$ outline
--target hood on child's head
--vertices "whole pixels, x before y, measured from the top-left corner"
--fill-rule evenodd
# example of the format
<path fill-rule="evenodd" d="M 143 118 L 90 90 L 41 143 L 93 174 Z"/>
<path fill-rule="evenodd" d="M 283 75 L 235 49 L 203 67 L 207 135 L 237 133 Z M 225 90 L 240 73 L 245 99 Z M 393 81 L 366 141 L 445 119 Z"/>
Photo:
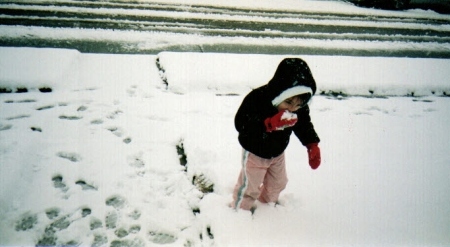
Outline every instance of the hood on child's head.
<path fill-rule="evenodd" d="M 273 78 L 269 81 L 268 86 L 272 94 L 273 98 L 272 104 L 275 106 L 287 99 L 294 96 L 307 93 L 314 95 L 316 91 L 316 84 L 309 67 L 305 61 L 299 58 L 285 58 L 279 64 Z"/>

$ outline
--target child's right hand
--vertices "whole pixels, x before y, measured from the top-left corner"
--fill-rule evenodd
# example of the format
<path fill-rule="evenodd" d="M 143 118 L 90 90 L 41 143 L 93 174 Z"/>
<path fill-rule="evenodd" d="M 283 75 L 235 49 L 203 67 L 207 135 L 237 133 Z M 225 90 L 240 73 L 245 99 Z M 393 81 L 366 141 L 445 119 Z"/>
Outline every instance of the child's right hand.
<path fill-rule="evenodd" d="M 295 125 L 297 121 L 297 116 L 295 113 L 291 113 L 288 111 L 281 111 L 272 117 L 267 118 L 264 122 L 266 129 L 267 132 L 270 132 L 278 130 L 283 130 L 288 127 L 291 127 Z"/>

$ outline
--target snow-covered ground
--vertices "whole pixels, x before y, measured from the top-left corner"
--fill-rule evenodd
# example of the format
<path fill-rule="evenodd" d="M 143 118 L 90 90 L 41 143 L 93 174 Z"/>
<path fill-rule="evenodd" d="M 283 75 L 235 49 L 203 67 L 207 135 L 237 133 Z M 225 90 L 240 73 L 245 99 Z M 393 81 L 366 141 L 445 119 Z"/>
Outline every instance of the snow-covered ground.
<path fill-rule="evenodd" d="M 315 172 L 308 167 L 306 150 L 294 137 L 286 151 L 289 183 L 281 198 L 283 206 L 259 205 L 254 215 L 244 211 L 235 212 L 227 206 L 240 169 L 241 150 L 234 127 L 234 115 L 244 96 L 253 88 L 266 83 L 270 79 L 283 56 L 180 53 L 161 53 L 157 55 L 126 55 L 84 54 L 71 50 L 16 48 L 0 48 L 0 89 L 13 92 L 0 95 L 0 246 L 34 245 L 151 246 L 162 244 L 166 246 L 450 246 L 450 179 L 450 155 L 448 143 L 450 136 L 450 99 L 444 95 L 450 95 L 450 59 L 373 58 L 316 56 L 301 56 L 310 66 L 318 85 L 318 94 L 311 103 L 311 114 L 317 131 L 321 137 L 322 165 Z M 186 166 L 181 166 L 177 148 L 187 156 Z M 213 185 L 213 192 L 198 190 Z M 27 93 L 14 93 L 18 88 Z M 193 185 L 198 180 L 203 186 Z"/>
<path fill-rule="evenodd" d="M 234 115 L 244 97 L 251 89 L 267 83 L 284 56 L 243 54 L 161 53 L 157 55 L 129 55 L 83 54 L 74 50 L 1 47 L 0 53 L 0 246 L 63 245 L 96 246 L 428 246 L 450 246 L 450 148 L 450 103 L 450 59 L 436 59 L 329 56 L 301 56 L 310 66 L 318 85 L 318 91 L 311 104 L 311 116 L 321 140 L 322 164 L 315 172 L 308 167 L 306 151 L 294 136 L 286 152 L 289 182 L 281 197 L 282 206 L 259 204 L 254 216 L 245 211 L 234 211 L 227 206 L 240 169 L 241 150 L 234 127 Z M 303 45 L 308 48 L 361 49 L 448 51 L 448 43 L 370 42 L 275 38 L 208 37 L 197 34 L 177 34 L 106 30 L 0 26 L 0 34 L 7 37 L 34 37 L 49 39 L 123 40 L 127 42 L 137 41 L 142 49 L 161 48 L 172 45 L 223 44 Z M 315 13 L 326 12 L 361 15 L 394 16 L 401 18 L 431 18 L 447 21 L 449 17 L 429 11 L 413 10 L 398 12 L 358 8 L 344 1 L 309 1 L 305 0 L 261 1 L 160 0 L 161 3 L 218 5 L 266 10 L 295 10 Z M 399 28 L 416 28 L 422 24 L 410 23 Z M 441 25 L 438 30 L 447 31 L 449 25 Z M 342 25 L 360 25 L 349 20 Z M 216 18 L 205 13 L 204 18 Z"/>

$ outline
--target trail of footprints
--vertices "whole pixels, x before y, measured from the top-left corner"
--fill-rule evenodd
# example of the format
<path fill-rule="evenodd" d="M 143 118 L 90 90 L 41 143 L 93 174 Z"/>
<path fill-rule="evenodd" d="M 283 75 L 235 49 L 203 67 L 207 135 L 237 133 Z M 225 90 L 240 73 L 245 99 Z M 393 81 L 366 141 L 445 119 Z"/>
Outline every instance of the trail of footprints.
<path fill-rule="evenodd" d="M 129 208 L 125 197 L 118 195 L 113 195 L 105 199 L 105 205 L 113 209 L 106 211 L 103 220 L 92 215 L 92 209 L 86 206 L 82 206 L 73 212 L 63 212 L 60 208 L 56 207 L 49 208 L 40 213 L 27 212 L 22 215 L 16 220 L 14 228 L 17 231 L 40 230 L 35 228 L 38 223 L 44 219 L 45 228 L 36 243 L 36 246 L 76 246 L 89 244 L 92 246 L 146 246 L 146 242 L 137 236 L 137 233 L 141 232 L 141 226 L 139 220 L 141 216 L 141 212 L 136 209 L 130 212 L 126 212 Z M 96 185 L 87 180 L 81 179 L 74 181 L 72 185 L 66 181 L 60 173 L 51 178 L 53 189 L 60 191 L 64 200 L 69 199 L 70 195 L 69 191 L 71 186 L 79 186 L 82 191 L 91 191 L 95 193 L 98 189 Z M 58 233 L 68 228 L 75 222 L 83 221 L 89 228 L 92 232 L 92 236 L 91 243 L 82 243 L 75 239 L 67 241 L 58 238 Z M 155 244 L 169 244 L 177 241 L 177 237 L 170 233 L 155 231 L 146 232 L 147 240 Z M 128 156 L 128 165 L 135 168 L 137 176 L 145 176 L 145 165 L 142 159 L 142 153 Z M 83 112 L 87 111 L 89 107 L 83 104 L 76 108 L 75 114 L 61 114 L 58 118 L 64 121 L 78 121 L 83 119 Z M 132 142 L 132 138 L 126 136 L 123 128 L 116 126 L 109 126 L 104 129 L 121 139 L 123 143 L 128 144 Z M 106 114 L 105 119 L 101 118 L 94 119 L 90 121 L 90 125 L 102 125 L 107 121 L 117 119 L 123 112 L 118 109 Z M 82 157 L 79 153 L 62 151 L 55 154 L 58 157 L 73 162 L 78 162 L 82 161 Z M 66 107 L 71 104 L 64 102 L 49 104 L 33 108 L 37 111 L 45 111 L 55 109 L 58 107 Z M 21 100 L 7 100 L 3 102 L 9 104 L 18 103 L 36 103 L 37 101 L 33 99 L 25 99 Z M 210 239 L 214 238 L 208 225 L 204 233 L 200 233 L 199 239 L 203 241 L 204 236 Z M 28 114 L 21 114 L 5 118 L 9 121 L 32 117 Z M 0 131 L 6 131 L 13 128 L 13 124 L 5 124 L 0 122 Z M 44 132 L 46 129 L 39 126 L 31 126 L 30 129 L 34 132 Z M 135 224 L 125 226 L 121 224 L 123 216 Z M 135 97 L 135 86 L 127 91 L 130 97 Z M 195 208 L 192 212 L 196 215 L 201 212 Z M 184 246 L 190 246 L 193 244 L 188 241 Z M 112 231 L 115 234 L 107 234 Z M 115 239 L 110 239 L 112 235 Z M 46 216 L 41 217 L 42 213 Z"/>
<path fill-rule="evenodd" d="M 77 246 L 81 244 L 85 245 L 88 243 L 80 243 L 75 239 L 63 242 L 58 237 L 58 233 L 70 227 L 74 222 L 82 220 L 88 225 L 93 234 L 91 246 L 104 246 L 109 243 L 112 246 L 145 246 L 145 242 L 139 238 L 133 236 L 141 231 L 141 227 L 138 221 L 141 216 L 141 212 L 135 209 L 124 216 L 137 223 L 126 227 L 120 226 L 120 218 L 125 214 L 121 210 L 125 208 L 127 202 L 125 198 L 119 195 L 113 195 L 105 199 L 105 205 L 113 208 L 106 213 L 103 220 L 89 215 L 93 214 L 91 208 L 87 207 L 81 207 L 73 212 L 64 213 L 57 207 L 48 208 L 43 213 L 48 221 L 43 232 L 37 242 L 35 246 Z M 39 213 L 34 213 L 26 212 L 15 222 L 15 231 L 28 231 L 34 229 L 37 224 L 40 217 Z M 60 190 L 63 194 L 69 190 L 69 186 L 62 175 L 54 175 L 52 179 L 54 189 Z M 83 180 L 79 180 L 74 183 L 82 188 L 82 190 L 92 190 L 97 191 L 97 188 Z M 177 239 L 175 237 L 164 233 L 155 233 L 160 237 L 154 241 L 154 243 L 163 243 L 169 238 Z M 113 232 L 116 239 L 109 240 L 107 232 Z M 148 234 L 150 239 L 153 239 L 154 232 Z M 169 236 L 165 239 L 160 236 Z"/>
<path fill-rule="evenodd" d="M 37 242 L 35 246 L 78 246 L 81 244 L 85 245 L 88 243 L 81 243 L 76 239 L 65 241 L 58 239 L 58 233 L 68 228 L 76 221 L 84 220 L 93 234 L 91 246 L 103 246 L 110 243 L 110 246 L 145 246 L 145 243 L 140 238 L 131 236 L 141 232 L 141 226 L 137 223 L 127 227 L 118 227 L 118 222 L 121 215 L 119 211 L 123 207 L 126 202 L 123 197 L 116 195 L 106 199 L 105 204 L 115 209 L 106 214 L 103 221 L 91 215 L 93 211 L 87 207 L 79 208 L 73 212 L 62 214 L 61 210 L 56 207 L 47 209 L 43 212 L 49 221 L 46 225 L 44 230 Z M 38 224 L 39 214 L 27 212 L 20 217 L 15 226 L 15 231 L 25 231 L 32 230 Z M 62 177 L 53 177 L 55 188 L 64 189 L 68 187 L 62 181 Z M 126 216 L 133 220 L 137 221 L 141 214 L 139 210 L 135 210 Z M 116 239 L 109 241 L 107 232 L 112 230 Z"/>
<path fill-rule="evenodd" d="M 82 113 L 88 110 L 88 106 L 82 104 L 76 109 L 76 113 L 72 114 L 61 114 L 57 117 L 61 120 L 74 121 L 83 119 Z M 123 137 L 122 141 L 126 144 L 132 143 L 132 138 L 125 135 L 125 131 L 121 127 L 113 126 L 104 128 L 121 139 Z M 58 107 L 66 107 L 70 105 L 69 103 L 65 102 L 60 102 L 58 103 L 45 105 L 34 108 L 37 111 L 44 111 L 54 109 Z M 19 100 L 5 100 L 4 103 L 9 104 L 37 103 L 37 100 L 33 99 L 26 98 Z M 10 121 L 29 118 L 33 115 L 30 114 L 20 114 L 4 118 L 5 120 Z M 104 117 L 109 120 L 114 120 L 124 112 L 118 109 L 111 112 Z M 0 122 L 0 131 L 5 131 L 11 129 L 13 126 L 13 124 Z M 98 118 L 90 121 L 90 125 L 100 125 L 105 122 L 102 118 Z M 34 132 L 43 132 L 44 128 L 37 126 L 31 126 L 30 129 Z"/>
<path fill-rule="evenodd" d="M 81 207 L 73 212 L 63 214 L 58 207 L 49 208 L 45 210 L 45 216 L 49 221 L 35 246 L 53 246 L 57 245 L 74 246 L 84 245 L 88 243 L 79 243 L 76 239 L 64 242 L 58 239 L 58 233 L 69 228 L 71 224 L 77 221 L 83 221 L 89 228 L 92 232 L 91 246 L 146 246 L 146 242 L 137 236 L 142 230 L 139 220 L 141 217 L 141 212 L 137 209 L 130 211 L 126 198 L 120 195 L 111 195 L 105 199 L 105 205 L 112 208 L 104 213 L 104 218 L 100 219 L 92 215 L 92 209 L 88 207 Z M 174 234 L 158 231 L 150 231 L 146 233 L 146 240 L 156 244 L 168 244 L 176 242 L 179 239 Z M 33 229 L 38 222 L 39 214 L 34 214 L 27 212 L 16 222 L 15 231 L 27 231 Z M 70 183 L 64 179 L 63 175 L 57 174 L 51 178 L 53 188 L 60 191 L 62 195 L 61 199 L 69 199 L 70 193 L 66 193 L 70 190 Z M 128 156 L 128 165 L 136 169 L 137 175 L 141 176 L 145 175 L 145 164 L 142 158 L 142 153 Z M 71 185 L 80 186 L 82 191 L 90 191 L 95 192 L 99 189 L 92 183 L 83 179 L 79 179 Z M 207 226 L 199 236 L 200 241 L 213 241 L 214 237 L 210 226 Z M 68 153 L 60 152 L 59 156 L 70 160 L 74 162 L 81 160 L 80 156 L 74 153 Z M 200 209 L 193 209 L 193 213 L 196 215 L 200 213 Z M 193 243 L 188 241 L 185 246 L 192 246 Z M 126 226 L 121 223 L 124 216 L 125 218 Z M 113 233 L 114 239 L 110 239 L 112 234 Z M 136 224 L 129 224 L 130 221 Z"/>
<path fill-rule="evenodd" d="M 85 245 L 88 243 L 81 243 L 76 239 L 64 241 L 58 238 L 58 233 L 70 227 L 74 222 L 83 221 L 88 225 L 93 234 L 90 245 L 93 246 L 106 246 L 109 242 L 109 246 L 146 246 L 145 241 L 135 235 L 141 231 L 141 226 L 138 221 L 141 216 L 141 212 L 135 209 L 127 213 L 124 209 L 128 204 L 126 198 L 120 195 L 113 195 L 105 199 L 105 205 L 113 208 L 107 212 L 103 220 L 91 215 L 93 211 L 88 207 L 81 207 L 73 212 L 63 213 L 61 209 L 57 207 L 48 208 L 42 213 L 48 221 L 43 232 L 37 241 L 36 246 L 74 246 Z M 34 229 L 40 219 L 43 220 L 39 213 L 26 212 L 15 222 L 15 231 L 28 231 Z M 155 244 L 166 244 L 175 242 L 178 238 L 170 233 L 151 231 L 147 233 L 148 240 Z M 54 189 L 60 190 L 64 193 L 69 190 L 69 186 L 61 175 L 55 175 L 52 179 Z M 74 184 L 81 186 L 83 190 L 98 190 L 95 186 L 89 184 L 83 180 L 79 180 Z M 120 217 L 126 217 L 131 221 L 137 223 L 125 226 L 120 226 Z M 112 236 L 108 232 L 114 232 L 114 239 L 108 239 L 108 236 Z M 207 233 L 210 235 L 210 228 Z"/>

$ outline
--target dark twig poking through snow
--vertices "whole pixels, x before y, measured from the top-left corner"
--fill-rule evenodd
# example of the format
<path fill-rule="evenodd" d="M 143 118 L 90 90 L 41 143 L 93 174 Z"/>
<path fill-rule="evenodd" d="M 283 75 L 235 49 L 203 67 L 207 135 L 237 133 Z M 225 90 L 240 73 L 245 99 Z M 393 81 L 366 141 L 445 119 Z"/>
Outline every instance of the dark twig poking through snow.
<path fill-rule="evenodd" d="M 159 71 L 159 75 L 164 84 L 166 89 L 168 88 L 168 82 L 165 70 L 161 64 L 160 61 L 159 57 L 157 57 L 156 60 L 156 65 Z"/>
<path fill-rule="evenodd" d="M 176 146 L 177 151 L 180 163 L 180 165 L 184 166 L 185 167 L 185 171 L 187 171 L 187 156 L 186 156 L 184 147 L 183 140 L 180 140 L 180 141 Z"/>
<path fill-rule="evenodd" d="M 192 180 L 192 184 L 196 186 L 198 190 L 205 194 L 214 192 L 214 183 L 210 180 L 203 174 L 194 174 Z M 180 140 L 180 141 L 176 146 L 177 151 L 180 163 L 184 168 L 184 171 L 187 172 L 188 168 L 188 164 L 187 155 L 185 151 L 183 140 Z"/>

